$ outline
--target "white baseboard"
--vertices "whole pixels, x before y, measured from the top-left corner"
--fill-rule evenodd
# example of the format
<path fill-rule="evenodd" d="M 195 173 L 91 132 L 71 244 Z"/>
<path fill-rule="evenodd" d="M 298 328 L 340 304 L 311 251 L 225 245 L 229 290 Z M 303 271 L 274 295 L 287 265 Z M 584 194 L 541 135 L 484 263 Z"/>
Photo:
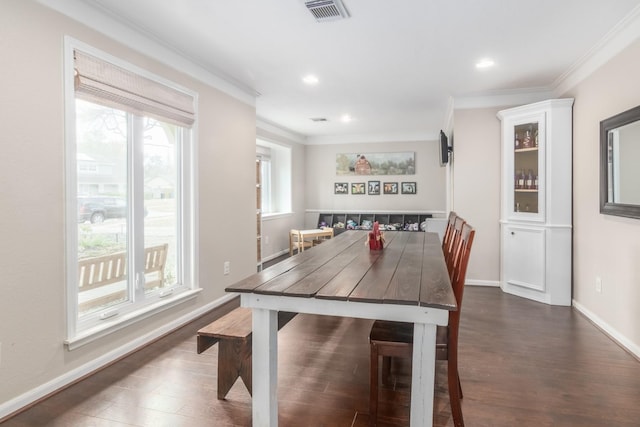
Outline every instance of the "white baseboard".
<path fill-rule="evenodd" d="M 130 353 L 179 328 L 236 297 L 236 294 L 227 294 L 222 297 L 181 317 L 129 342 L 124 345 L 54 379 L 1 404 L 0 405 L 0 423 L 7 417 L 69 385 L 123 357 Z"/>
<path fill-rule="evenodd" d="M 639 346 L 631 341 L 606 322 L 574 299 L 572 301 L 573 307 L 581 313 L 596 326 L 619 345 L 628 351 L 640 361 L 640 346 Z"/>
<path fill-rule="evenodd" d="M 289 253 L 289 250 L 285 248 L 285 249 L 282 250 L 266 257 L 261 259 L 262 263 L 267 262 L 278 257 L 283 255 Z"/>
<path fill-rule="evenodd" d="M 465 285 L 472 286 L 481 286 L 494 287 L 498 287 L 500 286 L 499 281 L 479 280 L 474 279 L 470 279 L 465 281 Z"/>

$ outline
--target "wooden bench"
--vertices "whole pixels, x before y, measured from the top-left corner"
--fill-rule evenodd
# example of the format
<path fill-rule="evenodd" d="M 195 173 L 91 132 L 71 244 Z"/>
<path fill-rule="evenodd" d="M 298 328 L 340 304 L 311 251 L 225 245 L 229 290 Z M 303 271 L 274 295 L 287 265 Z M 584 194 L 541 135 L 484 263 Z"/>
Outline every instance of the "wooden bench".
<path fill-rule="evenodd" d="M 250 394 L 252 393 L 252 313 L 250 308 L 238 307 L 201 329 L 197 333 L 197 354 L 202 353 L 213 345 L 219 342 L 218 355 L 217 399 L 223 400 L 238 378 L 241 378 Z M 298 313 L 286 312 L 278 312 L 278 331 Z"/>
<path fill-rule="evenodd" d="M 127 252 L 118 252 L 112 254 L 79 260 L 78 265 L 79 308 L 81 312 L 91 308 L 117 301 L 126 297 L 126 288 L 114 284 L 126 281 L 127 275 L 126 261 L 127 257 Z M 145 248 L 145 289 L 152 289 L 156 287 L 162 287 L 164 283 L 164 272 L 168 248 L 168 244 Z M 114 285 L 112 290 L 108 285 Z"/>

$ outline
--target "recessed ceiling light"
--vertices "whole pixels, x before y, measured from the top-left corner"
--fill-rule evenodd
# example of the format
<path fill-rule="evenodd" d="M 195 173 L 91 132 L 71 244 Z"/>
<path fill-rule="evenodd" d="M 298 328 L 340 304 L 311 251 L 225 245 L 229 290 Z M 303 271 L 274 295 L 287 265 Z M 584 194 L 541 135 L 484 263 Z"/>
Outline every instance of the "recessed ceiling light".
<path fill-rule="evenodd" d="M 303 77 L 303 82 L 308 85 L 314 85 L 318 84 L 319 80 L 317 76 L 310 74 Z"/>
<path fill-rule="evenodd" d="M 493 60 L 488 58 L 484 58 L 477 62 L 475 66 L 476 66 L 477 69 L 484 69 L 489 68 L 495 65 L 494 61 Z"/>
<path fill-rule="evenodd" d="M 352 117 L 351 116 L 347 114 L 343 114 L 340 120 L 345 123 L 351 122 L 352 121 Z"/>

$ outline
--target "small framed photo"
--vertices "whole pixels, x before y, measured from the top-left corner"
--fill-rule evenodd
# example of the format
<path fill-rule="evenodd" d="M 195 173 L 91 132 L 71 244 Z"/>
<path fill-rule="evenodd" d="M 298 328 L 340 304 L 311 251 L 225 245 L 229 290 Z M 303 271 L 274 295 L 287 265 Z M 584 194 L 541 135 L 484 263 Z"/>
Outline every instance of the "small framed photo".
<path fill-rule="evenodd" d="M 415 194 L 417 193 L 416 182 L 402 182 L 401 185 L 401 193 L 404 194 Z"/>
<path fill-rule="evenodd" d="M 380 195 L 381 193 L 381 188 L 380 181 L 368 181 L 368 194 L 371 195 Z"/>
<path fill-rule="evenodd" d="M 348 188 L 349 190 L 348 184 L 349 183 L 334 183 L 334 194 L 348 194 Z"/>
<path fill-rule="evenodd" d="M 355 195 L 366 194 L 366 186 L 364 182 L 360 182 L 362 183 L 351 183 L 351 194 Z"/>
<path fill-rule="evenodd" d="M 383 185 L 383 193 L 386 194 L 398 194 L 398 183 L 396 182 L 385 182 Z"/>

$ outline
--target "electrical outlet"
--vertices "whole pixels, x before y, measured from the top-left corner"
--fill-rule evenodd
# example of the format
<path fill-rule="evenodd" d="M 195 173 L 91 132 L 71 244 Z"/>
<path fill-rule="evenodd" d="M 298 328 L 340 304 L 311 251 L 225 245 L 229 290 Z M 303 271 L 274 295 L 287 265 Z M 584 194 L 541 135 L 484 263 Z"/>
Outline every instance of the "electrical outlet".
<path fill-rule="evenodd" d="M 230 273 L 230 261 L 225 261 L 224 264 L 224 275 L 229 275 Z"/>
<path fill-rule="evenodd" d="M 269 236 L 265 236 L 265 245 L 269 245 Z"/>
<path fill-rule="evenodd" d="M 602 293 L 602 280 L 600 277 L 596 277 L 595 289 L 597 293 Z"/>

